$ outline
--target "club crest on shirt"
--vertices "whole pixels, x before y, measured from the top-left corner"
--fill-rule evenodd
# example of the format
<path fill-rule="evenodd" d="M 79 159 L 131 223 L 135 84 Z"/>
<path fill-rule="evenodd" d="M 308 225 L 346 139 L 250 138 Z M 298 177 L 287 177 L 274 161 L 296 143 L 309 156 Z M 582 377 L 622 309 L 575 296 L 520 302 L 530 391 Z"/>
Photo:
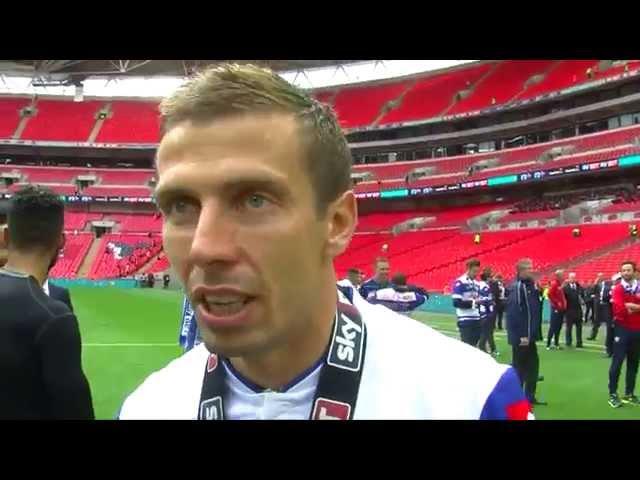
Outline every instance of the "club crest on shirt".
<path fill-rule="evenodd" d="M 360 370 L 362 362 L 363 342 L 364 338 L 363 325 L 355 322 L 344 313 L 338 312 L 333 336 L 328 357 L 327 363 L 335 367 L 356 372 Z"/>
<path fill-rule="evenodd" d="M 215 370 L 218 364 L 218 358 L 216 354 L 210 354 L 207 363 L 207 373 L 210 373 Z"/>
<path fill-rule="evenodd" d="M 324 398 L 318 398 L 315 402 L 312 417 L 313 420 L 348 420 L 350 416 L 351 408 L 350 404 L 331 400 Z"/>

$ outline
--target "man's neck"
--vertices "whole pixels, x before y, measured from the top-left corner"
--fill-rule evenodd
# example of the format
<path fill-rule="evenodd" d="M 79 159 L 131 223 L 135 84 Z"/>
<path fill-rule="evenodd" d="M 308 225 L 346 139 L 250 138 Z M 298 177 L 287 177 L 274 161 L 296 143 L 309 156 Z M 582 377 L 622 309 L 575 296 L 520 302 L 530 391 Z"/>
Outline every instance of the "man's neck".
<path fill-rule="evenodd" d="M 280 349 L 250 356 L 234 357 L 229 359 L 236 370 L 251 381 L 265 388 L 273 390 L 278 390 L 288 384 L 300 374 L 314 365 L 324 353 L 328 345 L 336 313 L 336 298 L 335 279 L 320 297 L 322 301 L 318 302 L 317 314 L 313 320 L 292 334 Z"/>
<path fill-rule="evenodd" d="M 40 286 L 43 284 L 47 277 L 48 271 L 48 264 L 46 264 L 39 258 L 34 255 L 29 255 L 15 252 L 11 252 L 7 262 L 4 267 L 7 271 L 8 270 L 34 277 Z"/>

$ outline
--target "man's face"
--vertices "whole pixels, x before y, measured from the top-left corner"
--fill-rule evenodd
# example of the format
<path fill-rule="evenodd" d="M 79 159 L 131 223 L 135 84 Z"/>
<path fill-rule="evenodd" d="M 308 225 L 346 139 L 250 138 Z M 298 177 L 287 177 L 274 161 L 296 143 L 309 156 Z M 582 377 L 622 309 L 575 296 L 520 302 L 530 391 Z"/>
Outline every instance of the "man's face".
<path fill-rule="evenodd" d="M 359 272 L 357 273 L 349 273 L 348 276 L 349 281 L 355 286 L 357 286 L 360 284 L 360 280 L 361 276 Z"/>
<path fill-rule="evenodd" d="M 303 162 L 305 153 L 300 143 L 297 123 L 287 115 L 246 115 L 225 118 L 201 125 L 184 122 L 175 126 L 163 138 L 158 151 L 158 172 L 157 201 L 163 213 L 163 235 L 165 252 L 190 297 L 207 348 L 229 357 L 264 352 L 285 344 L 292 333 L 305 331 L 319 288 L 327 279 L 327 272 L 333 272 L 332 259 L 346 248 L 356 220 L 355 200 L 350 192 L 332 204 L 347 205 L 347 218 L 336 224 L 331 205 L 326 215 L 319 216 L 315 209 L 315 194 Z"/>
<path fill-rule="evenodd" d="M 530 263 L 526 263 L 521 266 L 519 274 L 521 278 L 526 279 L 533 279 L 533 265 Z"/>
<path fill-rule="evenodd" d="M 635 277 L 635 273 L 636 273 L 634 268 L 633 265 L 629 264 L 624 264 L 626 265 L 622 265 L 621 272 L 622 278 L 627 282 L 631 282 Z"/>
<path fill-rule="evenodd" d="M 570 273 L 569 276 L 569 282 L 571 283 L 575 283 L 576 279 L 576 277 L 575 273 Z"/>
<path fill-rule="evenodd" d="M 469 272 L 468 273 L 469 277 L 473 279 L 476 278 L 480 269 L 480 267 L 478 266 L 473 266 L 469 268 Z"/>
<path fill-rule="evenodd" d="M 376 265 L 375 276 L 375 280 L 380 283 L 387 283 L 389 279 L 389 274 L 390 268 L 388 262 L 378 262 Z"/>
<path fill-rule="evenodd" d="M 603 279 L 604 275 L 601 273 L 600 272 L 597 276 L 596 281 L 596 283 L 600 283 Z"/>

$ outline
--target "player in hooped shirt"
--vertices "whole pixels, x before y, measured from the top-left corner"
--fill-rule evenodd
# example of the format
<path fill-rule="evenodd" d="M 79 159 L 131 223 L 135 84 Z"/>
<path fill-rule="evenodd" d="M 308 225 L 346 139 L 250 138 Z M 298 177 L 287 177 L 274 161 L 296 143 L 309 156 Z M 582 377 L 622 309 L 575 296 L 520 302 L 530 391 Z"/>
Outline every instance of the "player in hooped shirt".
<path fill-rule="evenodd" d="M 191 303 L 204 342 L 149 377 L 124 402 L 119 417 L 123 419 L 530 419 L 530 408 L 513 368 L 498 363 L 488 355 L 384 307 L 370 304 L 347 287 L 337 288 L 333 260 L 346 249 L 357 224 L 357 207 L 350 180 L 351 160 L 348 145 L 332 111 L 270 71 L 251 66 L 222 65 L 199 74 L 161 104 L 163 135 L 157 154 L 158 174 L 157 201 L 163 214 L 163 235 L 165 250 Z"/>

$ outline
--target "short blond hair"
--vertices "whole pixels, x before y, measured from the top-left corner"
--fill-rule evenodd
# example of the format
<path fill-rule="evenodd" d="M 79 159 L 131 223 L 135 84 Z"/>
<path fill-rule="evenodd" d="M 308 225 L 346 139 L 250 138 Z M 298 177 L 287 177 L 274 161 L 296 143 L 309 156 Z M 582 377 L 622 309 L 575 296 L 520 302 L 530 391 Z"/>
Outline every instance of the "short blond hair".
<path fill-rule="evenodd" d="M 229 116 L 250 113 L 281 113 L 292 114 L 298 119 L 304 133 L 301 137 L 307 153 L 305 165 L 315 191 L 317 211 L 321 213 L 325 211 L 328 204 L 351 187 L 351 171 L 352 157 L 344 134 L 331 107 L 317 101 L 301 89 L 289 83 L 271 70 L 253 65 L 224 64 L 205 69 L 160 103 L 162 136 L 178 124 L 183 122 L 204 123 Z"/>
<path fill-rule="evenodd" d="M 533 265 L 533 261 L 529 258 L 522 258 L 517 262 L 516 267 L 516 269 L 518 273 L 522 271 L 527 265 Z"/>

